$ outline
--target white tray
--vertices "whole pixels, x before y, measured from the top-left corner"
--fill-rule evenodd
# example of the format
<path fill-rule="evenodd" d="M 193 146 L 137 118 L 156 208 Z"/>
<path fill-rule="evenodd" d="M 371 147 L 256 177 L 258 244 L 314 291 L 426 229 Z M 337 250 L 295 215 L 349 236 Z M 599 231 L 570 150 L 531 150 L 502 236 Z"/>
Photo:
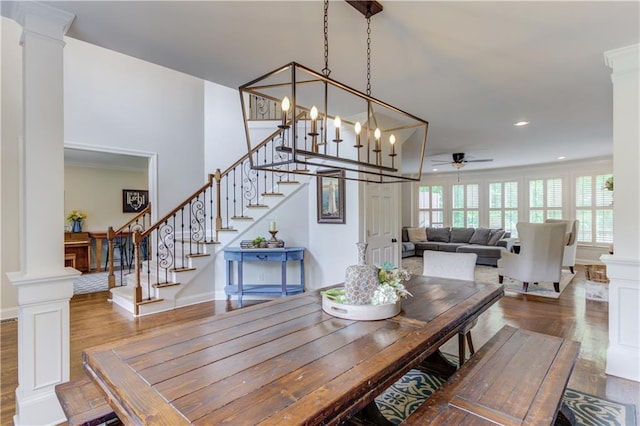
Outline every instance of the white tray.
<path fill-rule="evenodd" d="M 333 316 L 340 318 L 356 320 L 380 320 L 392 317 L 401 312 L 401 301 L 396 302 L 395 304 L 375 305 L 351 305 L 339 303 L 331 300 L 325 296 L 322 297 L 322 307 L 325 312 Z"/>

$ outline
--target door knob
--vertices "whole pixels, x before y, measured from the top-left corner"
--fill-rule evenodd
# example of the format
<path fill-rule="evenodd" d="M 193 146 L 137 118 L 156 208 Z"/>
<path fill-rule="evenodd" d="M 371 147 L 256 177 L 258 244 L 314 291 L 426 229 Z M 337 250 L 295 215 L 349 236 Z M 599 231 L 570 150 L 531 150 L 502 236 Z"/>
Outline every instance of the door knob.
<path fill-rule="evenodd" d="M 397 241 L 397 239 L 396 238 L 392 238 L 391 242 L 394 243 L 398 242 Z"/>

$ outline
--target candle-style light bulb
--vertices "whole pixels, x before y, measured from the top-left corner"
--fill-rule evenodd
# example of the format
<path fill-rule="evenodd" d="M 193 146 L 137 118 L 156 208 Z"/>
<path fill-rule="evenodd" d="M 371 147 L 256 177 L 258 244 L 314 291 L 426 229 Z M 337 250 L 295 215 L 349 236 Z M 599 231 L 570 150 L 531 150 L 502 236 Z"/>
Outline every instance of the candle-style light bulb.
<path fill-rule="evenodd" d="M 314 105 L 309 112 L 311 120 L 311 132 L 308 134 L 314 138 L 318 135 L 317 130 L 317 126 L 318 110 L 316 106 Z"/>
<path fill-rule="evenodd" d="M 374 132 L 374 137 L 376 141 L 375 149 L 374 152 L 380 152 L 380 144 L 381 132 L 379 128 L 376 128 Z"/>
<path fill-rule="evenodd" d="M 395 154 L 395 145 L 396 139 L 394 135 L 392 133 L 389 138 L 389 142 L 391 145 L 391 155 L 394 156 Z"/>
<path fill-rule="evenodd" d="M 282 117 L 282 123 L 279 127 L 283 129 L 290 127 L 286 124 L 287 120 L 287 113 L 290 107 L 290 102 L 289 97 L 285 96 L 281 103 Z"/>
<path fill-rule="evenodd" d="M 336 142 L 340 142 L 341 141 L 340 136 L 340 132 L 341 120 L 339 116 L 336 116 L 334 119 L 335 133 L 335 137 L 334 141 Z"/>
<path fill-rule="evenodd" d="M 356 145 L 353 146 L 357 148 L 363 147 L 362 146 L 360 142 L 360 136 L 362 128 L 360 121 L 356 122 L 354 128 L 356 136 Z"/>

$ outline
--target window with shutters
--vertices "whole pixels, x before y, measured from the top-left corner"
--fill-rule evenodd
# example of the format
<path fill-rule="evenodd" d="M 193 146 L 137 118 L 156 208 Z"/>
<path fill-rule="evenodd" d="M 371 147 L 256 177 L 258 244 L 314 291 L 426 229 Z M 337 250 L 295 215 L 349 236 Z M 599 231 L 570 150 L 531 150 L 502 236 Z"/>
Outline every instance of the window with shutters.
<path fill-rule="evenodd" d="M 457 184 L 452 186 L 452 227 L 479 227 L 479 184 Z"/>
<path fill-rule="evenodd" d="M 418 218 L 420 227 L 444 227 L 444 217 L 443 186 L 437 185 L 431 186 L 419 186 L 418 203 Z"/>
<path fill-rule="evenodd" d="M 579 176 L 576 180 L 576 219 L 579 220 L 578 242 L 595 244 L 600 243 L 608 244 L 613 243 L 613 192 L 605 189 L 605 182 L 612 174 L 599 174 L 601 175 Z"/>
<path fill-rule="evenodd" d="M 562 178 L 550 178 L 548 179 L 538 179 L 529 181 L 529 222 L 536 223 L 543 223 L 545 219 L 552 218 L 561 219 L 563 214 L 562 209 Z"/>
<path fill-rule="evenodd" d="M 495 182 L 489 183 L 489 228 L 501 228 L 510 233 L 512 237 L 517 237 L 516 225 L 518 221 L 518 183 L 515 181 L 509 181 L 505 182 Z"/>

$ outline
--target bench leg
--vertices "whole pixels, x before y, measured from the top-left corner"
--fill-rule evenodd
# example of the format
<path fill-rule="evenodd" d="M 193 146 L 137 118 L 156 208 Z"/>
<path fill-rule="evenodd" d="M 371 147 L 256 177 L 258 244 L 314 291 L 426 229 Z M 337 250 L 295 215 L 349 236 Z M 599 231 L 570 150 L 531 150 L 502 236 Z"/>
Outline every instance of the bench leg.
<path fill-rule="evenodd" d="M 439 349 L 415 367 L 423 371 L 437 376 L 446 380 L 454 374 L 457 370 L 457 366 L 446 359 Z"/>
<path fill-rule="evenodd" d="M 563 402 L 558 413 L 554 426 L 572 426 L 576 424 L 575 414 L 570 410 L 568 406 Z"/>

